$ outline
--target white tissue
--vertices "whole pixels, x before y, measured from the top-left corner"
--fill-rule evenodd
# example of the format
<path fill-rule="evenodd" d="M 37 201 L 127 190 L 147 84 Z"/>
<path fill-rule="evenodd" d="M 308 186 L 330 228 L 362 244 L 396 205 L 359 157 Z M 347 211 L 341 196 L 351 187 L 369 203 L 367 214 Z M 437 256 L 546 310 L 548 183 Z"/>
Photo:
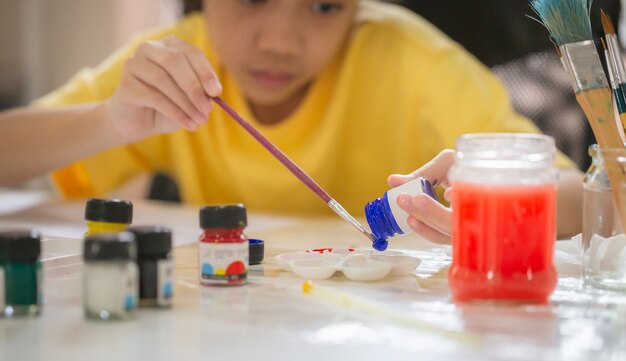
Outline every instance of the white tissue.
<path fill-rule="evenodd" d="M 587 267 L 595 271 L 609 271 L 607 272 L 617 271 L 626 272 L 626 235 L 622 234 L 620 234 L 607 238 L 605 238 L 598 235 L 593 235 L 590 242 L 589 248 L 586 252 L 585 259 Z"/>

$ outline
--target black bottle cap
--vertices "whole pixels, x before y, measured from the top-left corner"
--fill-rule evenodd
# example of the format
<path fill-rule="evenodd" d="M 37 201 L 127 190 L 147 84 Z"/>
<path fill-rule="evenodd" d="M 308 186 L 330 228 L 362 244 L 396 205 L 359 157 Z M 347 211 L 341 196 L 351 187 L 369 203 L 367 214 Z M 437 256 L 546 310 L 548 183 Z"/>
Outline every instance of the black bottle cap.
<path fill-rule="evenodd" d="M 172 246 L 172 232 L 170 228 L 158 226 L 135 226 L 127 228 L 127 231 L 134 234 L 137 245 L 138 258 L 146 257 L 165 256 L 170 253 Z"/>
<path fill-rule="evenodd" d="M 132 221 L 133 207 L 131 202 L 117 199 L 88 199 L 85 210 L 85 220 L 90 221 L 94 221 L 114 223 L 119 223 L 130 224 Z"/>
<path fill-rule="evenodd" d="M 204 229 L 228 229 L 243 228 L 247 226 L 246 207 L 242 204 L 233 204 L 231 205 L 205 206 L 200 209 L 200 227 Z"/>
<path fill-rule="evenodd" d="M 84 243 L 84 259 L 87 261 L 114 260 L 136 260 L 137 256 L 137 252 L 134 234 L 129 232 L 120 232 L 118 233 L 102 233 L 91 235 L 86 237 Z"/>
<path fill-rule="evenodd" d="M 26 229 L 16 229 L 10 230 L 0 231 L 0 261 L 7 262 L 34 262 L 39 259 L 41 252 L 41 235 L 38 231 Z"/>

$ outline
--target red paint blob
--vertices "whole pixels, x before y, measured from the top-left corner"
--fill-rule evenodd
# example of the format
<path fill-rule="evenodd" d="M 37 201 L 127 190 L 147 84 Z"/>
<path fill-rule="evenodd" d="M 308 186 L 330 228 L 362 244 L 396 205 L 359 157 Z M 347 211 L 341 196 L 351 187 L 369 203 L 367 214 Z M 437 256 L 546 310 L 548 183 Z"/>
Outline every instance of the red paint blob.
<path fill-rule="evenodd" d="M 228 266 L 226 270 L 226 274 L 229 275 L 234 275 L 241 274 L 245 273 L 245 265 L 240 261 L 235 261 Z"/>

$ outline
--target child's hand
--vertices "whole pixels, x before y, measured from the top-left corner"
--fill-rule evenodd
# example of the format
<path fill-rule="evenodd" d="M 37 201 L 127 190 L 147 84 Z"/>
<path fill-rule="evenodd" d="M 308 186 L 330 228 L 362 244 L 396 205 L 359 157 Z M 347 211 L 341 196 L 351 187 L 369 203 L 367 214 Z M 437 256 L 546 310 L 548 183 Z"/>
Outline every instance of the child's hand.
<path fill-rule="evenodd" d="M 438 243 L 447 244 L 451 243 L 451 220 L 452 216 L 450 208 L 445 207 L 426 194 L 420 194 L 413 197 L 407 194 L 399 194 L 397 201 L 398 205 L 409 214 L 408 223 L 415 233 L 433 242 Z M 443 198 L 450 202 L 452 189 L 449 185 L 447 175 L 449 169 L 454 161 L 455 151 L 447 149 L 441 152 L 429 162 L 417 170 L 407 175 L 392 175 L 388 178 L 388 182 L 391 187 L 396 187 L 419 177 L 423 177 L 446 188 Z"/>
<path fill-rule="evenodd" d="M 110 120 L 116 131 L 123 137 L 129 141 L 140 139 L 154 134 L 170 132 L 183 128 L 193 131 L 207 121 L 212 105 L 208 96 L 220 96 L 222 89 L 221 85 L 205 55 L 197 48 L 173 36 L 169 36 L 158 41 L 148 41 L 141 44 L 133 56 L 125 62 L 120 84 L 114 95 L 106 104 Z"/>

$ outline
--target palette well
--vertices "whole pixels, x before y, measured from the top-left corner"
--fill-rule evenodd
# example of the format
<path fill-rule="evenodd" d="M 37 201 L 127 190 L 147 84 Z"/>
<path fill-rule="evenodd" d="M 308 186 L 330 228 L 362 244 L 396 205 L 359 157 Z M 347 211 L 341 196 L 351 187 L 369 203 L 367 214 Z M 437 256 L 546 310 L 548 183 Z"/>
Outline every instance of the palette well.
<path fill-rule="evenodd" d="M 339 270 L 348 279 L 356 281 L 373 281 L 381 279 L 389 275 L 407 275 L 412 273 L 422 261 L 418 258 L 406 255 L 399 251 L 390 250 L 383 253 L 352 248 L 342 249 L 325 248 L 298 252 L 285 253 L 274 257 L 280 267 L 295 274 L 300 277 L 314 280 L 331 278 Z"/>

